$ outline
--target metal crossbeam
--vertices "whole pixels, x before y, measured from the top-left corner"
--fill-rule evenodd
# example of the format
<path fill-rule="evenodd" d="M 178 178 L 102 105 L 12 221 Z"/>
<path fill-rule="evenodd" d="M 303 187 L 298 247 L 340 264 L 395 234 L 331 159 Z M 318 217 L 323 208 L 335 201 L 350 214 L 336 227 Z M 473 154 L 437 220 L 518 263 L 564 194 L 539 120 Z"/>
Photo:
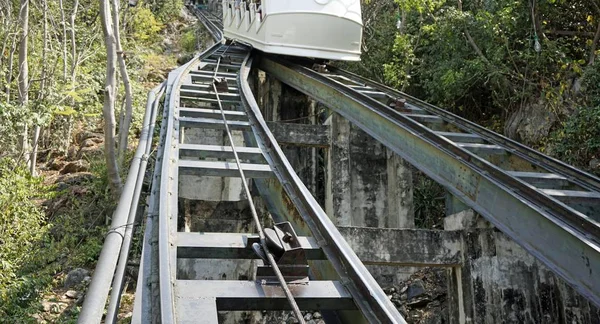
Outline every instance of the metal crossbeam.
<path fill-rule="evenodd" d="M 233 159 L 233 152 L 230 146 L 225 146 L 196 144 L 180 144 L 179 155 L 180 158 L 191 158 L 189 157 L 204 158 Z M 248 160 L 254 162 L 264 162 L 264 158 L 262 154 L 262 150 L 260 148 L 252 147 L 240 147 L 236 150 L 241 159 Z"/>
<path fill-rule="evenodd" d="M 207 176 L 230 177 L 239 177 L 239 171 L 235 162 L 209 161 L 202 161 L 180 160 L 179 165 L 180 174 L 185 175 Z M 250 164 L 242 163 L 241 166 L 244 171 L 249 178 L 269 178 L 274 176 L 272 172 L 271 167 L 267 164 Z"/>
<path fill-rule="evenodd" d="M 177 243 L 178 255 L 179 258 L 202 258 L 225 259 L 260 259 L 252 249 L 252 243 L 259 243 L 259 239 L 258 235 L 251 234 L 231 233 L 178 233 Z M 314 238 L 310 237 L 298 237 L 300 244 L 305 251 L 307 259 L 314 260 L 324 260 L 325 256 Z"/>
<path fill-rule="evenodd" d="M 178 313 L 189 316 L 193 314 L 203 314 L 203 309 L 185 307 L 185 300 L 200 300 L 207 299 L 215 301 L 211 306 L 221 311 L 258 310 L 290 310 L 289 305 L 281 287 L 277 285 L 264 285 L 258 282 L 250 281 L 226 280 L 177 280 L 175 284 L 175 291 L 178 297 L 176 306 Z M 334 281 L 311 281 L 306 284 L 290 286 L 301 309 L 310 310 L 351 310 L 356 308 L 351 296 L 341 283 Z"/>
<path fill-rule="evenodd" d="M 201 118 L 216 119 L 220 117 L 220 111 L 215 109 L 197 108 L 180 108 L 179 113 L 181 118 L 182 117 Z M 247 115 L 243 112 L 235 111 L 225 111 L 226 116 L 229 121 L 248 121 Z"/>

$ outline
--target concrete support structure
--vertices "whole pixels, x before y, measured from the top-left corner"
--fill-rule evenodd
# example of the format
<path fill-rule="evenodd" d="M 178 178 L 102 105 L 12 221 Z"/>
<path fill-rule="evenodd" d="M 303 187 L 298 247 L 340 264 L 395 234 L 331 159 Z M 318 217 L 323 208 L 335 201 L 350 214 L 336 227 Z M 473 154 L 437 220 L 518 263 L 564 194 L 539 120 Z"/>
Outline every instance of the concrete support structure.
<path fill-rule="evenodd" d="M 327 175 L 326 210 L 339 226 L 362 226 L 386 228 L 414 228 L 412 173 L 408 164 L 380 143 L 353 125 L 348 120 L 333 112 L 331 117 L 328 121 L 331 131 L 331 148 L 328 153 Z"/>
<path fill-rule="evenodd" d="M 332 113 L 288 86 L 258 72 L 254 81 L 255 94 L 265 117 L 299 176 L 338 226 L 340 231 L 377 280 L 384 286 L 396 284 L 414 272 L 417 267 L 438 267 L 447 268 L 449 323 L 600 323 L 600 311 L 579 295 L 523 249 L 476 214 L 455 197 L 448 195 L 446 201 L 447 216 L 444 221 L 444 231 L 414 229 L 412 172 L 410 166 L 397 155 L 336 113 Z M 190 178 L 180 184 L 180 214 L 186 231 L 222 231 L 243 233 L 254 232 L 245 202 L 241 200 L 241 189 L 238 178 Z M 178 278 L 238 279 L 251 278 L 256 260 L 205 260 L 185 259 L 179 261 Z M 212 130 L 201 133 L 185 132 L 185 143 L 224 145 L 222 131 Z M 240 314 L 231 314 L 226 322 L 238 322 Z M 268 190 L 282 192 L 274 181 Z M 286 197 L 273 195 L 273 199 L 285 202 Z M 267 207 L 259 206 L 265 220 Z"/>

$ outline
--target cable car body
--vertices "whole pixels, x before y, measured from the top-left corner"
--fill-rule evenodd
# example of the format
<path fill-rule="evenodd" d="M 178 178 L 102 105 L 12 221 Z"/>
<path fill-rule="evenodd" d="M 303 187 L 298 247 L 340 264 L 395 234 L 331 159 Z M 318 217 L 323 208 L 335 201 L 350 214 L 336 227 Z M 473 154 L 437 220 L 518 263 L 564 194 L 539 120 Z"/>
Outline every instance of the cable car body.
<path fill-rule="evenodd" d="M 360 0 L 263 0 L 259 2 L 252 0 L 245 1 L 223 0 L 223 20 L 224 38 L 231 40 L 238 40 L 249 44 L 261 51 L 268 53 L 333 60 L 356 61 L 360 60 L 360 50 L 362 35 L 362 25 Z"/>

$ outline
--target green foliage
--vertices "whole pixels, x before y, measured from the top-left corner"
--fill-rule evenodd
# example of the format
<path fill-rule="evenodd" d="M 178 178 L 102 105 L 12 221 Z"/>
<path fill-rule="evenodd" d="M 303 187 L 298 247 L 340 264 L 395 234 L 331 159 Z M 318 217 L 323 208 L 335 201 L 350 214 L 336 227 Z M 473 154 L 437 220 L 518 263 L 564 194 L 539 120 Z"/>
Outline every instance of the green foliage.
<path fill-rule="evenodd" d="M 82 181 L 76 186 L 61 192 L 56 192 L 42 185 L 43 178 L 29 177 L 25 169 L 19 168 L 12 171 L 13 165 L 5 158 L 0 165 L 0 184 L 5 188 L 14 188 L 9 191 L 0 189 L 0 208 L 12 212 L 0 214 L 3 226 L 0 230 L 0 259 L 4 261 L 0 266 L 0 316 L 11 323 L 32 321 L 30 315 L 38 310 L 37 299 L 53 286 L 61 283 L 53 280 L 53 276 L 62 271 L 78 267 L 90 268 L 97 260 L 101 249 L 106 228 L 103 224 L 105 216 L 110 214 L 115 205 L 107 189 L 106 170 L 102 160 L 91 160 L 91 168 L 94 178 Z M 45 214 L 35 200 L 52 198 L 48 205 L 59 206 Z M 74 310 L 70 316 L 76 316 L 77 310 Z M 14 221 L 16 216 L 20 221 Z"/>
<path fill-rule="evenodd" d="M 20 106 L 0 101 L 0 135 L 0 157 L 6 155 L 11 155 L 16 156 L 20 153 L 19 149 L 19 145 L 23 130 L 25 126 L 35 124 L 44 126 L 49 120 L 50 115 L 47 113 L 34 111 L 30 105 L 26 106 Z"/>
<path fill-rule="evenodd" d="M 589 162 L 593 159 L 600 159 L 600 90 L 598 86 L 600 83 L 600 64 L 597 63 L 587 68 L 581 80 L 582 87 L 582 91 L 586 96 L 581 100 L 591 106 L 579 106 L 574 113 L 569 116 L 558 129 L 552 134 L 550 144 L 551 150 L 559 158 L 569 163 L 586 169 L 590 167 Z M 589 170 L 600 176 L 600 170 L 596 169 Z"/>
<path fill-rule="evenodd" d="M 163 29 L 164 25 L 163 23 L 159 22 L 153 13 L 150 9 L 142 6 L 137 6 L 131 11 L 132 18 L 128 27 L 130 31 L 130 37 L 135 41 L 141 44 L 155 43 L 159 40 L 158 33 Z"/>
<path fill-rule="evenodd" d="M 197 49 L 198 43 L 196 34 L 194 30 L 189 30 L 182 35 L 180 41 L 181 47 L 187 52 L 193 52 Z"/>
<path fill-rule="evenodd" d="M 151 7 L 152 12 L 154 12 L 159 21 L 166 24 L 171 21 L 175 18 L 178 17 L 183 7 L 183 0 L 169 0 L 167 1 L 153 1 Z"/>
<path fill-rule="evenodd" d="M 413 182 L 414 188 L 413 190 L 415 226 L 418 228 L 426 228 L 443 229 L 442 222 L 445 215 L 445 197 L 446 193 L 443 187 L 421 173 L 416 173 Z"/>
<path fill-rule="evenodd" d="M 554 154 L 561 159 L 568 163 L 584 168 L 589 168 L 589 161 L 595 158 L 600 158 L 600 105 L 593 107 L 581 107 L 564 122 L 563 127 L 552 135 Z M 600 170 L 590 170 L 600 176 Z"/>
<path fill-rule="evenodd" d="M 31 255 L 37 252 L 37 248 L 51 227 L 46 223 L 44 211 L 35 202 L 36 200 L 49 197 L 50 189 L 42 184 L 42 179 L 30 176 L 28 171 L 22 166 L 15 163 L 11 158 L 1 158 L 0 163 L 0 304 L 9 303 L 10 291 L 19 290 L 34 285 L 31 278 L 18 278 L 18 272 L 25 265 Z"/>

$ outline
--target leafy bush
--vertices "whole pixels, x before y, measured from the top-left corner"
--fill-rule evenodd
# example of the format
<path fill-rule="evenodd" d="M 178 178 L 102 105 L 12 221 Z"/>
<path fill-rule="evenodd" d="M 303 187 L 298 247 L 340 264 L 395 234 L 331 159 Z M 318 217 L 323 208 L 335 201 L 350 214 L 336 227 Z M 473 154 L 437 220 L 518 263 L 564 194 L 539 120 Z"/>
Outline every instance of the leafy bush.
<path fill-rule="evenodd" d="M 161 22 L 158 21 L 152 11 L 147 8 L 139 6 L 133 9 L 132 14 L 133 18 L 131 24 L 127 27 L 131 30 L 130 35 L 132 39 L 140 44 L 146 44 L 155 42 L 159 39 L 158 34 L 164 26 Z"/>
<path fill-rule="evenodd" d="M 181 38 L 180 43 L 183 49 L 187 52 L 194 52 L 197 48 L 197 39 L 196 34 L 194 30 L 189 30 L 183 34 Z"/>
<path fill-rule="evenodd" d="M 414 178 L 414 189 L 413 193 L 415 226 L 418 228 L 432 228 L 441 229 L 443 219 L 445 216 L 445 197 L 446 193 L 443 187 L 420 172 L 416 172 Z"/>
<path fill-rule="evenodd" d="M 563 127 L 553 134 L 553 154 L 568 163 L 584 168 L 589 168 L 589 161 L 595 158 L 600 158 L 600 105 L 593 107 L 581 107 L 563 123 Z M 595 173 L 600 174 L 599 170 L 595 170 Z"/>
<path fill-rule="evenodd" d="M 600 82 L 600 64 L 596 63 L 585 70 L 581 79 L 582 93 L 584 94 L 580 101 L 579 105 L 574 113 L 570 115 L 552 135 L 549 143 L 550 153 L 570 164 L 586 169 L 590 167 L 589 163 L 593 159 L 600 159 L 600 89 L 597 87 Z M 589 170 L 600 175 L 600 170 Z"/>
<path fill-rule="evenodd" d="M 35 255 L 40 242 L 44 238 L 50 227 L 46 224 L 44 211 L 36 205 L 35 200 L 48 197 L 50 192 L 48 187 L 43 184 L 41 178 L 32 177 L 26 169 L 8 158 L 2 158 L 0 162 L 0 302 L 6 304 L 9 290 L 19 284 L 19 280 L 15 280 L 19 271 L 31 255 Z"/>

